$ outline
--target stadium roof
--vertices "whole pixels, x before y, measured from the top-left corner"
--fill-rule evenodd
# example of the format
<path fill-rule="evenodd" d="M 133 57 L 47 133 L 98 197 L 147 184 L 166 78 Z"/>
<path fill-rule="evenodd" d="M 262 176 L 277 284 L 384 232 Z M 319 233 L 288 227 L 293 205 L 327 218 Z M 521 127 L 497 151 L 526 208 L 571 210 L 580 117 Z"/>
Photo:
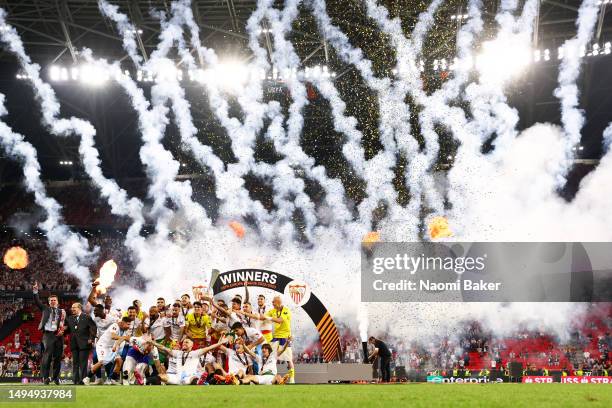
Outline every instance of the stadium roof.
<path fill-rule="evenodd" d="M 6 10 L 8 22 L 17 28 L 32 59 L 46 69 L 52 64 L 70 65 L 79 61 L 78 50 L 87 47 L 95 51 L 96 56 L 123 61 L 127 68 L 133 68 L 122 47 L 120 37 L 114 25 L 99 12 L 97 0 L 0 0 L 0 6 Z M 88 118 L 97 129 L 96 144 L 102 158 L 105 172 L 112 177 L 138 177 L 144 174 L 138 162 L 139 139 L 136 119 L 123 95 L 103 89 L 95 91 L 53 84 L 62 103 L 62 114 Z M 37 148 L 45 177 L 56 180 L 79 178 L 78 143 L 74 138 L 52 138 L 41 125 L 27 81 L 15 80 L 17 69 L 14 57 L 6 52 L 0 52 L 0 91 L 9 97 L 7 123 L 26 136 Z M 202 42 L 222 55 L 249 56 L 245 22 L 256 7 L 256 0 L 193 0 L 194 15 L 201 29 Z M 520 89 L 511 91 L 510 101 L 522 111 L 520 127 L 524 128 L 536 122 L 559 122 L 559 104 L 552 94 L 558 75 L 556 61 L 551 61 L 547 68 L 544 63 Z M 601 57 L 600 62 L 585 62 L 585 78 L 580 85 L 587 110 L 587 121 L 584 133 L 598 135 L 610 119 L 612 72 L 609 57 Z M 337 83 L 338 87 L 355 88 L 355 76 L 347 75 L 353 68 L 342 64 L 317 33 L 309 13 L 303 12 L 294 26 L 291 38 L 304 64 L 329 63 L 338 74 Z M 536 47 L 554 50 L 574 34 L 579 0 L 542 0 L 537 27 Z M 150 10 L 168 10 L 172 0 L 108 0 L 127 13 L 140 31 L 140 51 L 147 55 L 156 47 L 160 28 L 158 19 Z M 230 146 L 220 126 L 216 126 L 200 93 L 190 99 L 201 139 L 215 145 L 216 151 L 225 161 L 232 160 L 231 153 L 224 157 L 223 146 Z M 452 15 L 464 12 L 468 0 L 448 0 L 438 13 L 443 21 L 449 17 L 445 27 L 451 34 L 429 53 L 446 58 L 454 54 L 454 25 L 449 22 Z M 343 24 L 343 29 L 371 25 L 359 10 L 360 0 L 328 0 L 328 5 L 336 7 L 332 17 Z M 411 27 L 429 1 L 379 0 Z M 612 41 L 612 3 L 603 4 L 593 43 Z M 3 159 L 0 153 L 0 183 L 19 181 L 20 171 L 18 166 Z M 593 138 L 592 145 L 585 146 L 585 158 L 597 158 L 600 151 L 600 139 Z M 484 0 L 484 16 L 492 21 L 500 2 Z M 163 142 L 183 162 L 183 154 L 178 143 L 170 137 Z M 189 157 L 184 157 L 186 174 L 201 173 L 200 167 L 189 168 Z M 322 154 L 336 154 L 337 142 L 335 147 L 321 149 Z M 352 4 L 352 12 L 342 11 L 345 5 Z M 318 112 L 306 111 L 306 120 Z M 329 132 L 333 132 L 333 125 L 326 125 Z M 280 7 L 284 1 L 279 0 L 274 3 Z M 314 122 L 322 123 L 320 114 Z M 69 166 L 61 164 L 66 162 L 76 164 Z"/>
<path fill-rule="evenodd" d="M 77 58 L 75 51 L 84 46 L 94 47 L 97 51 L 104 46 L 113 54 L 122 53 L 119 35 L 111 23 L 101 15 L 96 0 L 3 0 L 0 5 L 8 11 L 8 21 L 18 28 L 29 50 L 33 55 L 43 59 L 59 60 L 65 58 Z M 255 8 L 256 0 L 193 0 L 194 15 L 201 29 L 201 37 L 205 43 L 225 45 L 229 42 L 246 48 L 245 22 Z M 574 35 L 579 0 L 541 0 L 538 30 L 539 39 L 546 47 Z M 158 18 L 152 15 L 150 10 L 168 10 L 171 0 L 115 0 L 110 3 L 117 5 L 130 16 L 133 22 L 142 30 L 142 48 L 146 53 L 155 47 L 159 30 Z M 415 1 L 395 0 L 383 2 L 404 18 L 414 18 L 421 10 L 414 7 Z M 604 18 L 600 19 L 594 41 L 610 35 L 612 22 L 609 16 L 612 4 L 603 4 L 607 9 Z M 442 7 L 451 13 L 464 11 L 467 1 L 449 1 Z M 495 13 L 498 1 L 485 1 L 485 13 L 491 15 Z M 316 35 L 297 31 L 295 34 L 304 36 L 312 41 L 316 49 L 320 42 Z M 276 4 L 281 5 L 284 1 L 276 0 Z"/>

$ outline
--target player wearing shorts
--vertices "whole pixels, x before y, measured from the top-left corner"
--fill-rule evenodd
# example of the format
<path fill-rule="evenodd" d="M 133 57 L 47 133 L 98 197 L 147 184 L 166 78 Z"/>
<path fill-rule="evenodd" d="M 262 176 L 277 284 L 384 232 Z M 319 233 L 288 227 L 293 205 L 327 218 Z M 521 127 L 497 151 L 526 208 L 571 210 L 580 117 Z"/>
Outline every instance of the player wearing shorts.
<path fill-rule="evenodd" d="M 252 360 L 247 352 L 247 348 L 242 339 L 239 338 L 234 342 L 233 347 L 227 347 L 223 345 L 220 346 L 220 350 L 225 353 L 228 364 L 228 369 L 226 372 L 219 364 L 215 365 L 215 370 L 220 373 L 224 378 L 226 383 L 240 384 L 240 381 L 247 375 L 248 369 L 252 364 Z M 215 377 L 219 380 L 219 376 Z"/>
<path fill-rule="evenodd" d="M 132 337 L 129 340 L 130 347 L 127 354 L 123 367 L 124 375 L 124 385 L 132 384 L 145 385 L 145 377 L 148 373 L 149 365 L 153 365 L 153 360 L 159 360 L 157 349 L 154 347 L 153 342 L 147 334 L 146 336 Z"/>
<path fill-rule="evenodd" d="M 112 324 L 117 322 L 118 318 L 114 315 L 107 313 L 103 304 L 97 304 L 94 306 L 93 319 L 97 327 L 96 342 L 101 338 L 104 333 Z M 102 384 L 102 371 L 101 369 L 102 365 L 95 365 L 99 362 L 97 355 L 97 347 L 94 347 L 93 356 L 93 362 L 92 371 L 96 378 L 94 384 Z M 90 384 L 92 377 L 89 376 L 83 379 L 84 384 Z M 107 377 L 110 377 L 110 372 L 107 372 Z M 97 369 L 93 370 L 94 365 Z"/>
<path fill-rule="evenodd" d="M 274 324 L 274 333 L 272 341 L 271 340 L 272 347 L 276 349 L 279 362 L 280 361 L 287 361 L 289 370 L 288 373 L 290 377 L 289 382 L 294 384 L 295 380 L 295 373 L 292 355 L 292 350 L 290 344 L 286 345 L 291 335 L 291 312 L 285 305 L 284 307 L 280 296 L 275 296 L 273 300 L 273 309 L 269 310 L 264 316 L 264 320 L 272 321 Z M 279 348 L 282 348 L 283 351 L 279 353 Z"/>
<path fill-rule="evenodd" d="M 149 310 L 149 314 L 147 318 L 145 318 L 144 325 L 144 329 L 147 334 L 149 334 L 152 339 L 153 340 L 163 344 L 165 344 L 166 337 L 170 338 L 170 327 L 167 327 L 166 323 L 166 319 L 159 311 L 158 306 L 152 306 Z M 162 365 L 165 361 L 162 357 Z"/>
<path fill-rule="evenodd" d="M 159 375 L 162 382 L 173 385 L 196 384 L 202 373 L 200 361 L 200 357 L 205 355 L 210 351 L 220 347 L 222 343 L 217 343 L 208 347 L 202 348 L 197 350 L 193 350 L 193 342 L 188 338 L 182 341 L 182 346 L 180 350 L 172 350 L 159 343 L 155 342 L 154 344 L 160 352 L 164 353 L 168 356 L 169 364 L 167 372 Z"/>
<path fill-rule="evenodd" d="M 91 367 L 91 372 L 94 372 L 104 366 L 108 373 L 112 371 L 110 378 L 112 383 L 117 383 L 123 361 L 118 352 L 123 342 L 127 341 L 130 337 L 127 333 L 131 322 L 128 317 L 123 317 L 119 322 L 111 324 L 97 341 L 96 346 L 96 353 L 98 357 L 98 362 Z"/>
<path fill-rule="evenodd" d="M 245 376 L 241 383 L 244 384 L 248 384 L 252 383 L 261 385 L 284 384 L 289 378 L 289 372 L 283 377 L 277 374 L 277 354 L 270 344 L 263 344 L 261 348 L 262 352 L 262 356 L 255 355 L 251 350 L 247 350 L 251 357 L 257 360 L 259 368 L 257 375 L 253 375 Z M 284 349 L 280 349 L 281 353 L 285 350 Z M 289 343 L 287 342 L 285 346 L 286 348 Z"/>

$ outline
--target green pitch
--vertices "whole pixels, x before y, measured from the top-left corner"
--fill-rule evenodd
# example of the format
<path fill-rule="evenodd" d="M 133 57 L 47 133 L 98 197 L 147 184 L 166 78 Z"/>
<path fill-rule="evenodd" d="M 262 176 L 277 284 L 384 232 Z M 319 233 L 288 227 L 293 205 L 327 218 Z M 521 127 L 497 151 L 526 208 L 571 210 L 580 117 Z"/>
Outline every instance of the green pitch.
<path fill-rule="evenodd" d="M 76 387 L 76 402 L 49 404 L 36 403 L 0 404 L 0 406 L 24 407 L 102 407 L 107 408 L 130 407 L 141 408 L 208 407 L 291 408 L 314 407 L 352 408 L 361 406 L 374 407 L 471 407 L 477 406 L 488 407 L 582 407 L 612 407 L 612 386 L 602 384 L 398 384 L 394 385 L 298 385 L 276 386 L 156 386 L 150 387 L 128 386 L 104 386 Z"/>

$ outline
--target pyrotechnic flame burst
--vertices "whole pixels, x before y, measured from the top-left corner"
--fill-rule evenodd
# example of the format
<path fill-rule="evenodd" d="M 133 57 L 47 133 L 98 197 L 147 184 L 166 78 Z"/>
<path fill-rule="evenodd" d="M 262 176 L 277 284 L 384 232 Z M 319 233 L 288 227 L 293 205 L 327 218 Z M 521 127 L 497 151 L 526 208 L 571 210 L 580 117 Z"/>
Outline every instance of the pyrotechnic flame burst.
<path fill-rule="evenodd" d="M 447 238 L 452 236 L 452 232 L 450 229 L 448 221 L 445 217 L 440 216 L 436 216 L 430 221 L 428 226 L 429 232 L 431 239 Z"/>
<path fill-rule="evenodd" d="M 98 283 L 97 290 L 99 294 L 105 294 L 109 286 L 111 286 L 115 278 L 117 270 L 117 265 L 114 260 L 107 260 L 103 265 L 100 270 L 100 274 L 95 282 Z"/>
<path fill-rule="evenodd" d="M 5 254 L 3 259 L 5 264 L 10 268 L 15 270 L 19 270 L 23 269 L 27 267 L 29 263 L 28 255 L 25 249 L 18 246 L 15 246 L 8 249 Z"/>
<path fill-rule="evenodd" d="M 236 221 L 230 221 L 229 226 L 233 231 L 235 235 L 239 238 L 243 238 L 245 235 L 245 229 L 242 224 Z"/>

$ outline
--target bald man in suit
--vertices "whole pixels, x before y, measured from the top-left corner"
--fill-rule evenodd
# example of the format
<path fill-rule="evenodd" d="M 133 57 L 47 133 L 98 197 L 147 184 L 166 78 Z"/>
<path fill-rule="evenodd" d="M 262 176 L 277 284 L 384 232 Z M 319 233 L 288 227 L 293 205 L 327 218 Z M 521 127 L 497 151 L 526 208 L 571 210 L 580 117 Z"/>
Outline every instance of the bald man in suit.
<path fill-rule="evenodd" d="M 72 353 L 73 367 L 73 380 L 74 384 L 83 384 L 83 380 L 87 375 L 89 354 L 92 349 L 97 330 L 96 324 L 91 317 L 82 311 L 82 305 L 79 303 L 73 303 L 71 309 L 72 315 L 68 316 L 65 333 L 71 333 L 70 348 Z"/>

